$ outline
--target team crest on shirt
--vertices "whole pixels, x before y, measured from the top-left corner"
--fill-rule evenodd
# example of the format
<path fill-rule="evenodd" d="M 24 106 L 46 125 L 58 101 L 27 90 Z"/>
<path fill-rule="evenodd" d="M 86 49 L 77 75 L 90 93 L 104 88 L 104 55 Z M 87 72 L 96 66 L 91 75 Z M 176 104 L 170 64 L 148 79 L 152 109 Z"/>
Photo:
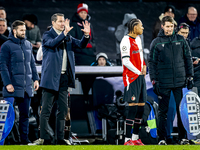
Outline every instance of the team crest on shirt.
<path fill-rule="evenodd" d="M 133 95 L 131 98 L 132 101 L 135 101 L 136 97 Z"/>
<path fill-rule="evenodd" d="M 128 47 L 124 46 L 122 48 L 123 51 L 127 50 L 127 48 Z"/>
<path fill-rule="evenodd" d="M 162 47 L 164 47 L 164 44 L 162 44 Z"/>

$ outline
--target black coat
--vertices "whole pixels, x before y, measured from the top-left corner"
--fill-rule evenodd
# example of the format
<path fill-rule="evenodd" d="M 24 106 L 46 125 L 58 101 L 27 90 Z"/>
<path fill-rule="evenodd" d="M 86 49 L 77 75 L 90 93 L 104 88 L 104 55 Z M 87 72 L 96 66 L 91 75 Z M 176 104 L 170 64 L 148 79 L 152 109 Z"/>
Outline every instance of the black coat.
<path fill-rule="evenodd" d="M 191 43 L 191 47 L 192 57 L 196 57 L 200 58 L 200 38 L 198 37 L 196 37 L 196 39 L 195 37 Z M 200 63 L 199 63 L 195 65 L 194 63 L 193 67 L 194 65 L 194 81 L 197 81 L 198 79 L 199 82 L 200 83 Z M 199 88 L 200 86 L 200 84 L 198 86 Z"/>
<path fill-rule="evenodd" d="M 78 65 L 91 65 L 95 60 L 96 59 L 95 56 L 96 47 L 95 44 L 93 32 L 93 28 L 90 22 L 91 33 L 90 31 L 90 39 L 86 48 L 76 48 L 74 49 L 75 55 L 75 64 Z M 80 30 L 84 28 L 83 27 L 82 22 L 85 21 L 85 20 L 81 19 L 77 13 L 75 13 L 70 21 L 71 26 L 73 26 L 73 28 L 70 32 L 71 36 L 75 38 L 80 40 L 83 37 L 84 33 L 84 32 Z M 86 20 L 88 20 L 89 22 L 89 15 Z"/>
<path fill-rule="evenodd" d="M 157 38 L 152 41 L 150 48 L 149 69 L 150 76 L 151 80 L 155 80 L 159 81 L 159 86 L 163 88 L 167 88 L 184 87 L 185 83 L 187 77 L 193 76 L 193 69 L 191 55 L 189 47 L 183 36 L 176 34 L 175 35 L 174 32 L 172 36 L 167 36 L 164 34 L 164 30 L 162 28 L 159 33 Z"/>

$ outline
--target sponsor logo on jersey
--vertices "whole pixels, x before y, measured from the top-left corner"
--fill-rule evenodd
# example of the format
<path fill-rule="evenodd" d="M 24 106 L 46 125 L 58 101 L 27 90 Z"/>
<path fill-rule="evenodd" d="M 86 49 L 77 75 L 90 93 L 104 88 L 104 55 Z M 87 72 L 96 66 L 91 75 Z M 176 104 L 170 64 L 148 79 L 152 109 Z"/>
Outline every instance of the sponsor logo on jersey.
<path fill-rule="evenodd" d="M 136 97 L 133 95 L 131 98 L 132 101 L 135 101 Z"/>
<path fill-rule="evenodd" d="M 132 51 L 132 54 L 143 52 L 143 49 L 140 49 L 136 51 Z"/>
<path fill-rule="evenodd" d="M 124 45 L 122 48 L 123 51 L 126 51 L 127 49 L 126 45 L 125 47 Z"/>
<path fill-rule="evenodd" d="M 164 47 L 164 44 L 162 44 L 162 47 Z"/>
<path fill-rule="evenodd" d="M 176 45 L 180 45 L 180 42 L 176 42 Z"/>

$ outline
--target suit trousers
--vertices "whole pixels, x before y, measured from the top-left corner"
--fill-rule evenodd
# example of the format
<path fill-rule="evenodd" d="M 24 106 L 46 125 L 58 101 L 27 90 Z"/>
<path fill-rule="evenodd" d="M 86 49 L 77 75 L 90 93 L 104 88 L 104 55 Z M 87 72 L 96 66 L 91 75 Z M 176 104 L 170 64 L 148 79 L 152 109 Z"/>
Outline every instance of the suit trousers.
<path fill-rule="evenodd" d="M 57 140 L 63 140 L 64 138 L 65 116 L 66 117 L 68 109 L 68 102 L 67 79 L 67 75 L 62 73 L 60 81 L 60 86 L 59 91 L 56 91 L 49 89 L 44 88 L 42 92 L 42 109 L 40 119 L 40 135 L 41 139 L 50 140 L 51 140 L 50 136 L 49 125 L 49 119 L 53 105 L 53 101 L 56 100 L 57 102 L 58 107 L 57 107 L 56 126 Z"/>

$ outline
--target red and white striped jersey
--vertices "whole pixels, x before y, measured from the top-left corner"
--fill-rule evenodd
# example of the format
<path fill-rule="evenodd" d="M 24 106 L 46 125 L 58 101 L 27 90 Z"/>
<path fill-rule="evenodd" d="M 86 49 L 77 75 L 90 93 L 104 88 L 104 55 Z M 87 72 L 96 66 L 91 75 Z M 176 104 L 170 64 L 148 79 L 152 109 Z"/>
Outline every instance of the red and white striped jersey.
<path fill-rule="evenodd" d="M 135 80 L 136 80 L 139 75 L 141 72 L 143 68 L 143 65 L 146 65 L 144 61 L 142 46 L 141 39 L 138 35 L 136 38 L 131 37 L 127 35 L 125 35 L 122 40 L 120 44 L 120 49 L 121 53 L 122 61 L 123 62 L 123 58 L 128 57 L 129 57 L 130 62 L 132 63 L 131 68 L 131 70 L 130 70 L 123 64 L 123 79 L 124 85 L 125 87 L 131 83 Z"/>

